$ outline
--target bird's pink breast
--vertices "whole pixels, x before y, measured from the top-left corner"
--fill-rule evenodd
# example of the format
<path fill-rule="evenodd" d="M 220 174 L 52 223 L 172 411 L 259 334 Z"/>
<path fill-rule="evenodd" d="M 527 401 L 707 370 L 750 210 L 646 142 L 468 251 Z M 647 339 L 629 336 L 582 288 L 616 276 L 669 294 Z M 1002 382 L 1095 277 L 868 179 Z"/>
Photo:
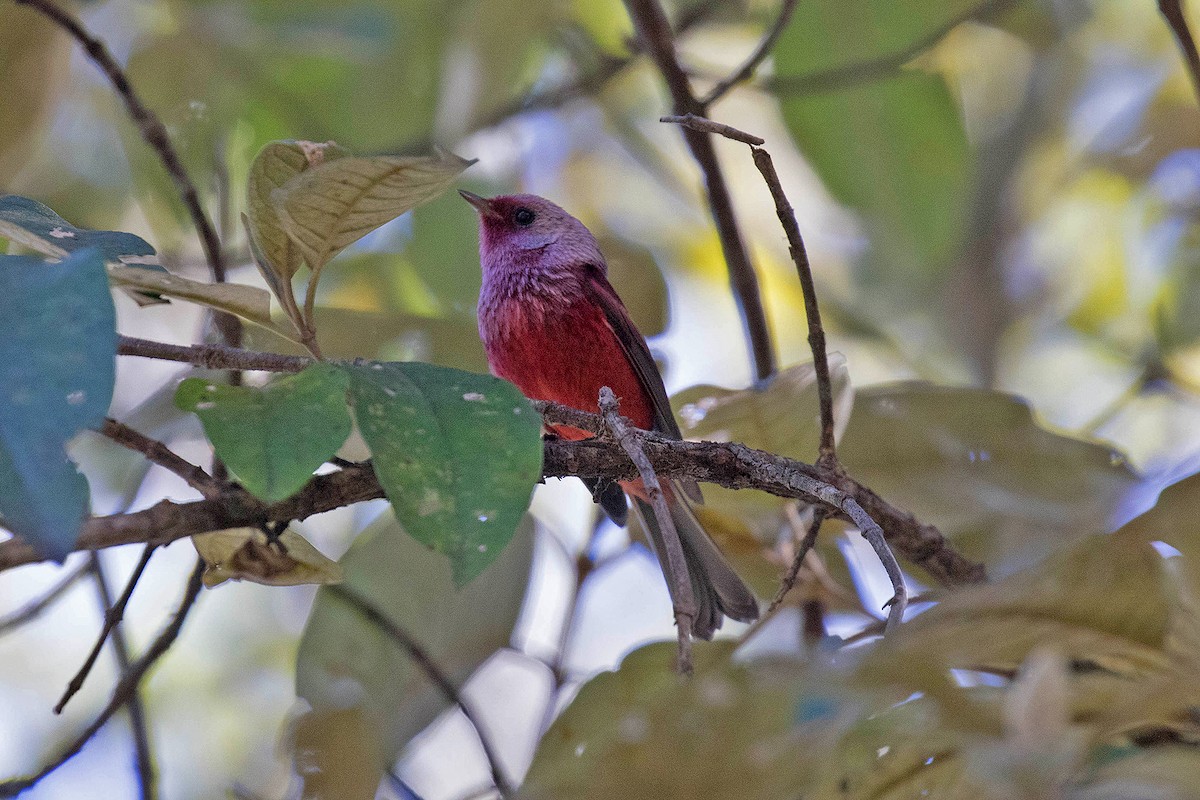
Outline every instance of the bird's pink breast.
<path fill-rule="evenodd" d="M 510 297 L 481 306 L 480 327 L 492 373 L 513 382 L 529 398 L 558 402 L 581 410 L 596 411 L 601 386 L 609 386 L 621 400 L 621 413 L 643 429 L 653 427 L 651 404 L 618 340 L 599 307 L 585 297 L 557 303 Z M 575 428 L 555 431 L 569 440 L 586 438 L 590 435 Z"/>

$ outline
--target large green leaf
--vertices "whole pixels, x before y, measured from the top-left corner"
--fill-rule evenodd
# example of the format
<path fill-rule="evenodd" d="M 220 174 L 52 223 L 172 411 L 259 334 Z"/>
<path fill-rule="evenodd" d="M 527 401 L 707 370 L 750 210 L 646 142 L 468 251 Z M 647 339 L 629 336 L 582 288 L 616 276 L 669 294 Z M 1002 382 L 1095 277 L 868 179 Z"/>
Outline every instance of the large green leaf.
<path fill-rule="evenodd" d="M 513 385 L 500 379 L 421 363 L 372 363 L 343 366 L 350 376 L 350 395 L 358 426 L 372 453 L 374 468 L 400 522 L 413 537 L 449 558 L 455 581 L 461 586 L 474 578 L 499 556 L 512 536 L 541 474 L 541 419 Z"/>
<path fill-rule="evenodd" d="M 306 484 L 315 470 L 337 452 L 351 431 L 351 420 L 346 404 L 346 393 L 349 381 L 344 371 L 328 364 L 316 364 L 297 374 L 277 379 L 262 388 L 215 384 L 199 378 L 184 380 L 177 389 L 176 402 L 181 409 L 195 412 L 200 418 L 217 454 L 229 467 L 250 492 L 268 502 L 276 502 L 290 496 Z"/>
<path fill-rule="evenodd" d="M 676 646 L 673 642 L 648 645 L 626 656 L 618 671 L 601 674 L 588 682 L 544 736 L 519 796 L 528 800 L 556 798 L 622 800 L 638 798 L 701 797 L 713 800 L 782 800 L 802 796 L 822 756 L 822 737 L 815 730 L 833 724 L 841 710 L 837 693 L 805 677 L 803 667 L 794 663 L 734 665 L 728 643 L 696 643 L 696 675 L 683 681 L 672 669 Z"/>
<path fill-rule="evenodd" d="M 1118 451 L 1099 444 L 1058 435 L 1037 424 L 1028 405 L 1013 395 L 985 390 L 942 387 L 918 383 L 903 383 L 860 390 L 838 453 L 851 474 L 895 504 L 940 527 L 967 555 L 985 562 L 994 577 L 1034 563 L 1077 538 L 1107 529 L 1118 506 L 1139 479 Z"/>
<path fill-rule="evenodd" d="M 271 195 L 284 229 L 315 274 L 338 252 L 371 231 L 446 190 L 472 162 L 440 151 L 436 156 L 420 157 L 383 156 L 343 157 L 321 163 L 301 172 Z"/>
<path fill-rule="evenodd" d="M 445 697 L 394 640 L 343 600 L 324 589 L 319 592 L 298 651 L 296 693 L 313 707 L 301 727 L 313 733 L 355 715 L 345 737 L 310 735 L 300 743 L 307 783 L 345 767 L 347 752 L 368 757 L 362 768 L 374 770 L 374 781 L 368 780 L 371 798 L 383 770 L 391 765 L 404 745 L 449 705 Z M 461 686 L 486 659 L 508 644 L 523 601 L 530 570 L 533 545 L 533 524 L 521 524 L 512 542 L 489 571 L 466 587 L 458 588 L 448 563 L 406 534 L 389 514 L 360 535 L 340 562 L 345 576 L 344 585 L 368 601 L 417 643 L 451 680 Z M 336 797 L 358 797 L 339 787 Z"/>
<path fill-rule="evenodd" d="M 934 276 L 956 255 L 965 217 L 969 159 L 964 130 L 952 97 L 941 78 L 911 70 L 884 75 L 836 92 L 792 95 L 781 89 L 784 118 L 799 147 L 835 196 L 864 215 L 873 239 L 871 261 L 903 276 Z M 779 76 L 803 75 L 899 52 L 976 3 L 933 3 L 926 0 L 862 0 L 847 6 L 829 3 L 799 3 L 794 18 L 774 49 Z"/>
<path fill-rule="evenodd" d="M 87 483 L 68 460 L 63 446 L 81 429 L 101 423 L 113 396 L 116 348 L 115 313 L 100 251 L 85 249 L 56 264 L 35 258 L 0 256 L 0 318 L 5 322 L 0 338 L 0 512 L 6 526 L 52 558 L 62 559 L 72 548 L 88 508 Z"/>

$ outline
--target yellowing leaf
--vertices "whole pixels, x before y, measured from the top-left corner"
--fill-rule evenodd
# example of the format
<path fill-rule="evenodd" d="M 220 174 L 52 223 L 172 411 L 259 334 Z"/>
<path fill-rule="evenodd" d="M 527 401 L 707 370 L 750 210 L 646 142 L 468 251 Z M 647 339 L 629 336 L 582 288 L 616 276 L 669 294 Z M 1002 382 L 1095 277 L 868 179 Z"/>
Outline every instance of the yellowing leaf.
<path fill-rule="evenodd" d="M 163 295 L 189 301 L 215 309 L 228 312 L 272 330 L 277 330 L 270 319 L 270 293 L 262 289 L 244 284 L 222 283 L 204 283 L 172 274 L 134 267 L 108 266 L 109 282 L 115 286 L 153 292 Z"/>
<path fill-rule="evenodd" d="M 304 538 L 288 528 L 279 535 L 279 546 L 269 542 L 265 533 L 253 528 L 240 528 L 197 535 L 192 538 L 197 551 L 207 564 L 203 579 L 206 586 L 213 587 L 227 580 L 245 580 L 270 586 L 287 586 L 307 584 L 323 585 L 342 582 L 343 574 L 340 565 L 323 555 Z"/>
<path fill-rule="evenodd" d="M 271 195 L 283 226 L 313 271 L 317 272 L 337 253 L 369 232 L 446 190 L 466 167 L 474 162 L 440 151 L 436 156 L 420 157 L 383 156 L 345 157 L 323 163 L 301 172 Z"/>

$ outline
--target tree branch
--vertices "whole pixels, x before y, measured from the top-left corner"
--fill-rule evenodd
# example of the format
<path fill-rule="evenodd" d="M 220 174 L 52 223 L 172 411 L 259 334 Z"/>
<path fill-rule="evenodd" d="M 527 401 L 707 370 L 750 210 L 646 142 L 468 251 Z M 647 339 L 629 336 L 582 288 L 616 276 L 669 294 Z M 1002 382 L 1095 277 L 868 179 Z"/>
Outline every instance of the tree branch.
<path fill-rule="evenodd" d="M 213 280 L 218 283 L 226 280 L 226 267 L 220 241 L 214 227 L 200 203 L 198 191 L 188 174 L 162 122 L 139 98 L 124 71 L 113 57 L 104 43 L 86 30 L 83 25 L 51 0 L 14 0 L 17 4 L 28 6 L 38 11 L 67 32 L 78 42 L 95 65 L 109 80 L 146 143 L 155 151 L 174 184 L 200 239 Z M 226 343 L 232 345 L 241 344 L 241 322 L 231 314 L 218 312 L 215 318 Z"/>
<path fill-rule="evenodd" d="M 210 344 L 192 345 L 176 345 L 121 335 L 118 339 L 117 354 L 180 362 L 207 369 L 227 369 L 247 371 L 298 372 L 317 362 L 309 356 L 294 356 L 245 350 L 241 348 Z"/>
<path fill-rule="evenodd" d="M 984 567 L 961 556 L 933 526 L 920 523 L 912 515 L 894 507 L 850 477 L 734 443 L 676 441 L 636 428 L 634 433 L 661 478 L 690 478 L 733 488 L 755 488 L 779 496 L 830 506 L 839 518 L 852 520 L 846 501 L 852 500 L 887 531 L 887 541 L 909 560 L 926 570 L 942 585 L 955 586 L 985 581 Z M 91 519 L 84 524 L 75 548 L 86 551 L 133 543 L 162 545 L 197 533 L 296 520 L 361 501 L 382 498 L 383 492 L 369 465 L 355 465 L 330 474 L 315 476 L 304 489 L 284 501 L 268 506 L 234 484 L 225 486 L 219 499 L 176 503 L 166 500 L 139 512 Z M 639 476 L 625 452 L 613 441 L 603 438 L 577 442 L 547 441 L 544 445 L 544 477 L 598 477 L 610 480 L 635 479 Z M 551 424 L 563 424 L 594 432 L 606 431 L 600 416 L 554 404 L 536 404 Z M 44 560 L 40 552 L 16 538 L 0 543 L 0 571 Z"/>
<path fill-rule="evenodd" d="M 15 779 L 0 783 L 0 797 L 13 797 L 32 787 L 79 752 L 96 733 L 127 703 L 147 672 L 169 649 L 177 638 L 202 586 L 202 578 L 205 566 L 203 560 L 198 560 L 189 579 L 186 590 L 173 619 L 151 644 L 144 655 L 134 662 L 122 676 L 115 686 L 109 702 L 93 721 L 66 747 L 62 753 L 35 775 L 27 778 Z"/>
<path fill-rule="evenodd" d="M 710 210 L 716 226 L 729 272 L 731 287 L 749 339 L 755 377 L 761 380 L 775 371 L 775 359 L 757 277 L 740 232 L 732 202 L 712 141 L 705 133 L 684 129 L 684 138 L 705 179 Z M 688 79 L 677 58 L 672 30 L 657 0 L 625 0 L 625 4 L 636 29 L 641 47 L 656 64 L 672 97 L 674 114 L 705 114 L 705 108 L 692 92 Z"/>
<path fill-rule="evenodd" d="M 1158 0 L 1158 5 L 1160 12 L 1172 30 L 1181 51 L 1196 93 L 1200 99 L 1200 56 L 1186 19 L 1183 8 L 1183 0 Z"/>
<path fill-rule="evenodd" d="M 680 537 L 655 470 L 633 433 L 634 427 L 619 415 L 619 402 L 611 389 L 606 386 L 600 389 L 599 405 L 606 427 L 636 468 L 654 512 L 661 534 L 665 565 L 664 572 L 670 592 L 678 635 L 678 671 L 686 676 L 692 673 L 691 632 L 698 610 Z"/>
<path fill-rule="evenodd" d="M 798 0 L 783 0 L 780 10 L 775 20 L 751 55 L 730 75 L 718 82 L 700 102 L 701 106 L 706 109 L 719 100 L 733 88 L 739 84 L 749 80 L 757 68 L 769 54 L 790 20 Z"/>
<path fill-rule="evenodd" d="M 136 761 L 138 782 L 141 800 L 155 800 L 158 796 L 157 776 L 151 747 L 148 722 L 140 686 L 133 689 L 127 705 Z M 96 584 L 101 609 L 107 613 L 114 605 L 103 566 L 101 553 L 92 552 L 89 561 Z M 121 675 L 128 673 L 132 664 L 127 640 L 119 623 L 112 628 L 111 638 L 116 659 Z"/>
<path fill-rule="evenodd" d="M 107 437 L 126 448 L 142 454 L 147 460 L 166 469 L 179 477 L 207 498 L 216 497 L 220 491 L 219 483 L 200 467 L 184 459 L 172 451 L 163 443 L 149 437 L 122 423 L 111 418 L 106 418 L 100 432 Z"/>
<path fill-rule="evenodd" d="M 322 588 L 349 604 L 368 621 L 382 631 L 401 647 L 450 703 L 458 707 L 474 728 L 490 766 L 495 787 L 502 799 L 511 796 L 514 792 L 513 786 L 502 770 L 498 756 L 491 741 L 477 715 L 466 702 L 460 690 L 420 643 L 394 622 L 366 598 L 345 584 L 332 584 Z"/>

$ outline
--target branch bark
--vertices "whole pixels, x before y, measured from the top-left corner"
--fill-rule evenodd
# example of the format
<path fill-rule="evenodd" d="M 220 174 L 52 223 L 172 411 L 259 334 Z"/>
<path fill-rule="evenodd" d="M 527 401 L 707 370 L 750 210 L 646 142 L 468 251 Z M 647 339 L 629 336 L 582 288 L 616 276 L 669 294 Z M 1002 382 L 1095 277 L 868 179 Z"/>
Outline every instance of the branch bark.
<path fill-rule="evenodd" d="M 883 529 L 889 544 L 911 562 L 927 570 L 941 585 L 954 586 L 982 582 L 986 577 L 983 567 L 958 554 L 934 526 L 923 524 L 845 475 L 733 443 L 676 441 L 634 428 L 634 434 L 660 478 L 685 477 L 733 488 L 756 488 L 778 496 L 827 505 L 839 519 L 853 519 L 847 501 L 853 501 Z M 224 486 L 220 498 L 180 503 L 165 500 L 143 511 L 92 519 L 85 523 L 76 547 L 84 551 L 134 543 L 162 545 L 202 532 L 296 520 L 358 502 L 385 496 L 368 464 L 314 477 L 305 488 L 289 499 L 268 506 L 235 485 Z M 639 475 L 624 451 L 613 440 L 596 439 L 577 442 L 547 441 L 544 446 L 543 477 L 600 477 L 610 480 L 633 479 Z M 606 429 L 600 416 L 554 404 L 538 404 L 549 421 L 603 434 Z M 0 571 L 45 560 L 41 553 L 17 538 L 0 543 Z"/>
<path fill-rule="evenodd" d="M 729 272 L 731 287 L 748 335 L 756 379 L 762 379 L 775 372 L 775 359 L 757 277 L 739 228 L 732 202 L 712 141 L 705 133 L 684 129 L 684 138 L 705 179 L 709 205 L 718 233 Z M 625 0 L 625 4 L 636 29 L 641 48 L 653 60 L 664 79 L 673 101 L 675 115 L 695 114 L 703 117 L 706 109 L 693 93 L 688 78 L 677 58 L 672 29 L 657 0 Z"/>

